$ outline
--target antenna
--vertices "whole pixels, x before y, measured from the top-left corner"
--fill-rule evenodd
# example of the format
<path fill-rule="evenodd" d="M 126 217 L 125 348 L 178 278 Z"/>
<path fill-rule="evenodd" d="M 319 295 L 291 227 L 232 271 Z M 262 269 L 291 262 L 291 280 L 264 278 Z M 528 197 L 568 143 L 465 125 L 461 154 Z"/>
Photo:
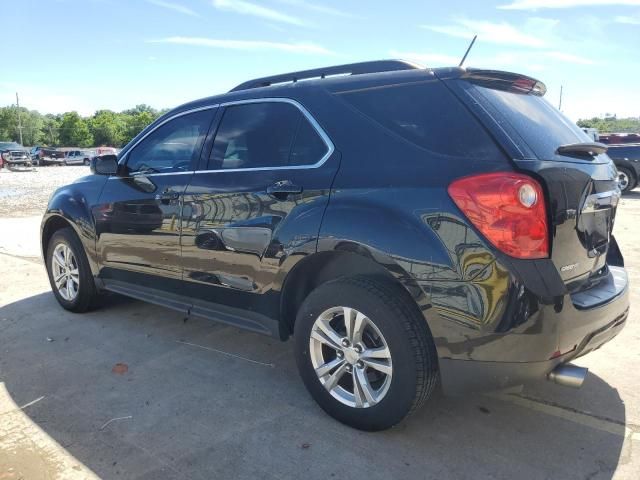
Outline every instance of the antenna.
<path fill-rule="evenodd" d="M 563 89 L 563 85 L 561 85 L 559 97 L 559 104 L 558 108 L 561 112 L 562 107 L 562 103 Z"/>
<path fill-rule="evenodd" d="M 461 68 L 466 59 L 469 52 L 473 46 L 476 40 L 477 36 L 478 35 L 474 35 L 474 36 L 465 53 L 459 65 Z"/>

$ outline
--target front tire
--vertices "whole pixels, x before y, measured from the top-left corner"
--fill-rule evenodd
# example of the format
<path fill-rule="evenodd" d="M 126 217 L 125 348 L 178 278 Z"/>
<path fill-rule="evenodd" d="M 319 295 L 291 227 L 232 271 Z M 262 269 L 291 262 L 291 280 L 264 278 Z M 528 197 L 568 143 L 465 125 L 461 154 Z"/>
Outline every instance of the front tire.
<path fill-rule="evenodd" d="M 627 193 L 637 186 L 637 180 L 632 171 L 625 167 L 618 167 L 618 180 L 620 188 L 623 193 Z"/>
<path fill-rule="evenodd" d="M 438 379 L 437 356 L 431 335 L 424 320 L 402 288 L 391 283 L 366 277 L 339 278 L 321 285 L 306 298 L 299 310 L 294 331 L 296 360 L 301 377 L 307 389 L 323 410 L 339 421 L 355 428 L 368 431 L 377 431 L 392 427 L 421 406 L 432 394 Z"/>
<path fill-rule="evenodd" d="M 72 228 L 68 227 L 56 231 L 52 236 L 48 244 L 46 258 L 46 268 L 53 293 L 60 305 L 69 311 L 80 313 L 88 311 L 97 299 L 98 295 L 91 270 L 81 242 Z"/>

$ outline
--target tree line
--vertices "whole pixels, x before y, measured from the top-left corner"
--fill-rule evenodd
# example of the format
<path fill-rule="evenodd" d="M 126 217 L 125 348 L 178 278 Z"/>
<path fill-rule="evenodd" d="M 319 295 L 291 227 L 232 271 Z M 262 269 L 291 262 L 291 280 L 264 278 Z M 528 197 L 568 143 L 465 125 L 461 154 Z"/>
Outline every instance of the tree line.
<path fill-rule="evenodd" d="M 603 117 L 595 117 L 588 119 L 582 119 L 578 120 L 577 125 L 582 128 L 596 128 L 601 133 L 640 133 L 640 117 L 621 118 L 619 119 L 614 115 L 607 115 Z"/>
<path fill-rule="evenodd" d="M 166 111 L 157 110 L 147 105 L 141 104 L 133 108 L 119 112 L 108 110 L 99 110 L 89 117 L 83 117 L 74 111 L 61 114 L 48 114 L 44 115 L 34 110 L 29 110 L 23 107 L 18 110 L 15 106 L 5 107 L 0 107 L 0 141 L 20 141 L 20 124 L 22 128 L 22 136 L 23 144 L 27 146 L 41 145 L 46 146 L 71 146 L 84 147 L 107 146 L 122 147 L 127 143 L 149 124 Z"/>
<path fill-rule="evenodd" d="M 0 141 L 20 141 L 19 114 L 22 127 L 23 145 L 66 146 L 88 147 L 103 146 L 122 147 L 166 110 L 157 110 L 142 103 L 133 108 L 119 112 L 108 110 L 99 110 L 89 117 L 82 117 L 76 111 L 59 114 L 44 114 L 21 107 L 19 111 L 15 106 L 0 107 Z M 617 132 L 640 133 L 640 117 L 622 118 L 618 119 L 614 114 L 578 120 L 577 125 L 583 128 L 597 128 L 600 133 L 612 133 Z"/>

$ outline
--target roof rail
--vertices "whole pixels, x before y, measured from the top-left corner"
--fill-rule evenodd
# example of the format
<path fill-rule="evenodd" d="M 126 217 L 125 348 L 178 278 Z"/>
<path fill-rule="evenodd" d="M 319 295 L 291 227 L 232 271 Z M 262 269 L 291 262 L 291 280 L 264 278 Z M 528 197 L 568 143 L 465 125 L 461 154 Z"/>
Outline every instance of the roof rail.
<path fill-rule="evenodd" d="M 380 60 L 378 61 L 371 61 L 300 71 L 253 79 L 245 82 L 235 87 L 230 92 L 245 90 L 262 87 L 270 86 L 275 84 L 291 82 L 294 83 L 300 80 L 316 78 L 323 78 L 335 75 L 353 75 L 403 70 L 417 69 L 421 67 L 406 61 L 398 60 Z"/>

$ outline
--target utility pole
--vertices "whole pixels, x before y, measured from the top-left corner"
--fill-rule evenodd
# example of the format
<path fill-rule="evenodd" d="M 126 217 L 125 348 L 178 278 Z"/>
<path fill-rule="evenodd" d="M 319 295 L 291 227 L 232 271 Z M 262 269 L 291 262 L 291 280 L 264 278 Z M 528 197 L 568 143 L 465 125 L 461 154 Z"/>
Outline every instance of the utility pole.
<path fill-rule="evenodd" d="M 562 104 L 563 86 L 561 85 L 560 93 L 559 98 L 559 106 L 558 108 L 561 112 Z"/>
<path fill-rule="evenodd" d="M 17 109 L 18 127 L 20 140 L 20 144 L 23 145 L 23 139 L 21 119 L 18 92 L 16 92 L 16 103 Z"/>

